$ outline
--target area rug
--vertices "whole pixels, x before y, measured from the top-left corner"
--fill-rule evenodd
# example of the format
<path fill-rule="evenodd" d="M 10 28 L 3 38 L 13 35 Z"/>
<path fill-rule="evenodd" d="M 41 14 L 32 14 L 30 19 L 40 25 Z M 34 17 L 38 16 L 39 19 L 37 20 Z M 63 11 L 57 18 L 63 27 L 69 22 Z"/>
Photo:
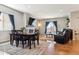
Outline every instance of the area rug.
<path fill-rule="evenodd" d="M 18 48 L 17 46 L 16 48 L 15 44 L 12 46 L 11 47 L 10 42 L 5 42 L 7 43 L 0 44 L 0 51 L 7 53 L 10 55 L 39 55 L 43 54 L 44 51 L 45 53 L 45 47 L 46 49 L 49 44 L 50 46 L 50 43 L 46 41 L 40 41 L 40 44 L 38 46 L 37 43 L 35 49 L 32 44 L 32 49 L 28 49 L 30 48 L 26 45 L 24 49 L 23 50 L 21 43 Z"/>

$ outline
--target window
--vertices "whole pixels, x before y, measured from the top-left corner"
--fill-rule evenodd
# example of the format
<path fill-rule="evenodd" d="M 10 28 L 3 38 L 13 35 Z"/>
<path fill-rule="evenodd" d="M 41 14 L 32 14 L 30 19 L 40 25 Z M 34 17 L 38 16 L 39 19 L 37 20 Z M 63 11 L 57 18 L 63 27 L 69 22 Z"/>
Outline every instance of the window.
<path fill-rule="evenodd" d="M 14 29 L 13 28 L 13 27 L 10 20 L 9 14 L 4 13 L 0 13 L 0 31 L 5 31 Z"/>
<path fill-rule="evenodd" d="M 56 28 L 53 22 L 49 22 L 49 24 L 47 26 L 47 34 L 55 34 L 56 32 Z"/>

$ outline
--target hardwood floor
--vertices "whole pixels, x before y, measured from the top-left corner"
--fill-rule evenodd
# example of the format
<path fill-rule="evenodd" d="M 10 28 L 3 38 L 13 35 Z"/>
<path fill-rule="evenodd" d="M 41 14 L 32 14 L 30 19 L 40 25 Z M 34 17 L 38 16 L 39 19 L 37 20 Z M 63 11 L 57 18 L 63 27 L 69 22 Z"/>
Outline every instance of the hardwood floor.
<path fill-rule="evenodd" d="M 42 53 L 44 54 L 51 55 L 79 55 L 79 40 L 73 40 L 73 42 L 69 42 L 69 43 L 63 45 L 61 44 L 57 44 L 53 45 L 52 42 L 50 48 L 49 45 L 47 49 L 46 47 L 46 52 Z"/>

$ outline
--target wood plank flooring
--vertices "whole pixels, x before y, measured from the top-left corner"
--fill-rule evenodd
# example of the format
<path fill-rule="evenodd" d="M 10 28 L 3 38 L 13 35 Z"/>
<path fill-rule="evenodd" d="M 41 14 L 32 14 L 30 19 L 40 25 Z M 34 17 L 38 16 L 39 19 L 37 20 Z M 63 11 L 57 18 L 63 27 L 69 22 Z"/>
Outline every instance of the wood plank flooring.
<path fill-rule="evenodd" d="M 50 48 L 49 45 L 46 49 L 46 50 L 47 51 L 42 54 L 53 55 L 79 55 L 79 40 L 73 40 L 72 44 L 71 42 L 70 42 L 66 44 L 62 45 L 63 44 L 54 44 L 56 45 L 51 44 Z"/>

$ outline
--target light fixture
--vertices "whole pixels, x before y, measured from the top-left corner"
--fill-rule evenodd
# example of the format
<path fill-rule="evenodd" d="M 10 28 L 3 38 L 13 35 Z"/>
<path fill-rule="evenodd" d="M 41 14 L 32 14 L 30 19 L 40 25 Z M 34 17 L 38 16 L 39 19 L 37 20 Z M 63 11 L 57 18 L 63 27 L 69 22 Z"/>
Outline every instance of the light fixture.
<path fill-rule="evenodd" d="M 40 31 L 41 24 L 40 20 L 38 23 L 38 27 Z"/>
<path fill-rule="evenodd" d="M 40 25 L 42 24 L 38 23 L 38 27 L 42 26 Z"/>

